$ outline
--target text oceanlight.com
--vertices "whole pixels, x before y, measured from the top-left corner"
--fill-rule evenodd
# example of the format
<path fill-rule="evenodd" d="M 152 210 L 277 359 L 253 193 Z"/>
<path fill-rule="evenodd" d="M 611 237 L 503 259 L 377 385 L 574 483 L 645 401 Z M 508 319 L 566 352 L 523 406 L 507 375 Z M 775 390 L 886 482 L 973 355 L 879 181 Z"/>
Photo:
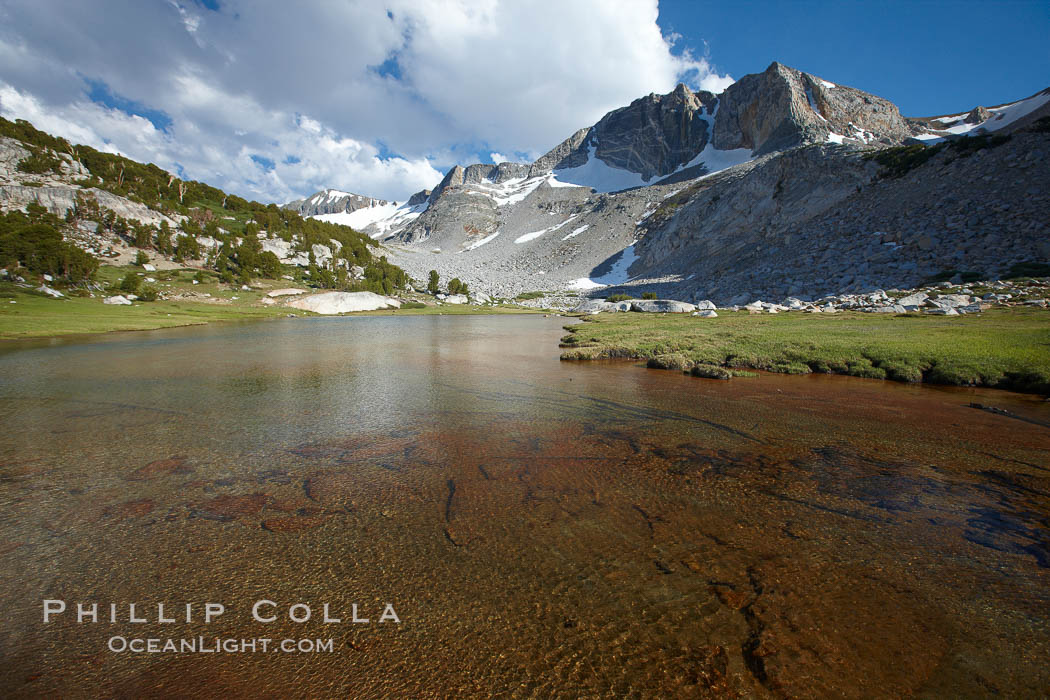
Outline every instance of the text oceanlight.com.
<path fill-rule="evenodd" d="M 234 638 L 207 638 L 203 637 L 175 639 L 141 638 L 128 638 L 121 636 L 113 636 L 108 641 L 107 646 L 110 651 L 118 653 L 243 653 L 272 652 L 295 653 L 330 653 L 334 651 L 334 640 L 330 638 L 326 639 L 283 639 L 277 640 L 269 638 L 238 639 Z"/>

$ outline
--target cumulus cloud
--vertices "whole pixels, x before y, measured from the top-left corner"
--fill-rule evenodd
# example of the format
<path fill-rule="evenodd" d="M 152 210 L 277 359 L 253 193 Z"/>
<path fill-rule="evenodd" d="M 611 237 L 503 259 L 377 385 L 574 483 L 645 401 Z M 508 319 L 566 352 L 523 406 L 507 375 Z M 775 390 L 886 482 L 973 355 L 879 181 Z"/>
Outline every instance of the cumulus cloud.
<path fill-rule="evenodd" d="M 516 0 L 372 0 L 352 3 L 266 0 L 224 0 L 215 12 L 188 0 L 153 3 L 129 2 L 111 13 L 75 0 L 6 0 L 0 9 L 0 111 L 7 117 L 28 118 L 41 128 L 99 148 L 115 150 L 261 201 L 285 201 L 328 186 L 399 200 L 420 189 L 433 186 L 451 164 L 537 157 L 579 128 L 644 94 L 669 91 L 678 80 L 718 92 L 732 80 L 715 72 L 705 59 L 674 50 L 673 39 L 660 34 L 656 0 L 593 0 L 520 2 Z M 100 100 L 88 87 L 100 84 L 120 100 Z"/>

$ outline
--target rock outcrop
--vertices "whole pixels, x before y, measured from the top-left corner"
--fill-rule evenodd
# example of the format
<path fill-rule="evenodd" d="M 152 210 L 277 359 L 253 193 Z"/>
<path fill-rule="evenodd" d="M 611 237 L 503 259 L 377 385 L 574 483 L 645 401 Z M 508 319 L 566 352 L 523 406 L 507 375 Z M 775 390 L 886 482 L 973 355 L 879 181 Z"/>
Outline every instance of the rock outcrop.
<path fill-rule="evenodd" d="M 610 112 L 592 127 L 578 131 L 535 162 L 536 172 L 579 167 L 587 162 L 590 152 L 608 166 L 640 174 L 644 182 L 673 173 L 676 169 L 692 160 L 711 140 L 711 115 L 719 101 L 709 92 L 694 93 L 680 83 L 672 92 L 666 95 L 652 94 L 634 101 L 629 106 Z"/>
<path fill-rule="evenodd" d="M 296 299 L 287 303 L 289 307 L 325 315 L 330 315 L 353 312 L 378 310 L 400 307 L 400 302 L 394 299 L 369 292 L 326 292 Z"/>

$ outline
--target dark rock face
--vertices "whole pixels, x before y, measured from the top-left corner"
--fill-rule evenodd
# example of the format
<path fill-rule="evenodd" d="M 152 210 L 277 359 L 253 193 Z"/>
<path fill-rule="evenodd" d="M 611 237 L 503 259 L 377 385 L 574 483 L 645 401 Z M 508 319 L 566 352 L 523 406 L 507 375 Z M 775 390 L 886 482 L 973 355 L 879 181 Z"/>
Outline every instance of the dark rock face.
<path fill-rule="evenodd" d="M 431 202 L 426 211 L 396 236 L 398 240 L 408 243 L 424 241 L 434 237 L 443 240 L 471 239 L 483 237 L 496 230 L 498 219 L 496 203 L 490 197 L 480 196 L 463 187 L 461 175 L 465 169 L 457 166 L 448 174 L 457 176 L 449 183 L 449 176 L 436 188 L 431 196 Z"/>
<path fill-rule="evenodd" d="M 488 164 L 476 164 L 465 167 L 457 165 L 450 169 L 442 181 L 434 189 L 429 198 L 431 203 L 435 203 L 446 189 L 452 187 L 471 184 L 482 184 L 486 182 L 500 184 L 512 179 L 527 177 L 530 171 L 530 166 L 526 164 L 504 162 L 496 165 Z"/>
<path fill-rule="evenodd" d="M 652 94 L 634 101 L 629 106 L 610 112 L 591 128 L 582 129 L 534 163 L 535 172 L 577 167 L 586 163 L 592 147 L 597 158 L 613 167 L 638 173 L 646 180 L 669 174 L 695 157 L 711 139 L 710 118 L 718 99 L 709 92 L 692 93 L 684 84 L 680 84 L 668 95 Z"/>
<path fill-rule="evenodd" d="M 594 127 L 587 127 L 579 130 L 546 154 L 534 162 L 533 167 L 535 172 L 549 172 L 556 169 L 571 168 L 583 165 L 587 162 L 589 137 Z"/>
<path fill-rule="evenodd" d="M 900 114 L 895 105 L 883 99 L 855 89 L 836 85 L 775 62 L 765 72 L 745 76 L 722 92 L 714 129 L 714 147 L 721 149 L 750 148 L 758 155 L 802 145 L 827 141 L 829 134 L 836 134 L 865 142 L 898 143 L 913 135 L 912 128 Z"/>
<path fill-rule="evenodd" d="M 429 199 L 432 193 L 431 190 L 424 189 L 412 195 L 407 202 L 408 206 L 414 206 L 426 203 Z"/>
<path fill-rule="evenodd" d="M 656 176 L 666 175 L 693 159 L 711 140 L 709 120 L 704 118 L 714 111 L 717 99 L 711 92 L 692 93 L 684 84 L 680 84 L 668 95 L 652 95 L 636 100 L 630 106 L 608 113 L 592 130 L 592 140 L 596 145 L 595 155 L 608 165 L 638 173 L 647 181 Z"/>
<path fill-rule="evenodd" d="M 704 91 L 694 93 L 681 83 L 668 95 L 649 95 L 606 115 L 592 127 L 581 129 L 534 163 L 532 175 L 585 165 L 591 153 L 609 166 L 640 174 L 645 181 L 652 182 L 668 175 L 697 156 L 709 143 L 719 150 L 751 149 L 757 156 L 802 145 L 851 139 L 859 143 L 897 144 L 912 136 L 918 129 L 907 122 L 892 103 L 859 90 L 834 84 L 775 62 L 764 72 L 743 77 L 718 96 Z"/>
<path fill-rule="evenodd" d="M 304 217 L 327 214 L 350 212 L 373 206 L 382 206 L 388 204 L 387 201 L 361 195 L 341 192 L 337 190 L 322 190 L 307 198 L 286 203 L 283 208 L 294 210 Z"/>

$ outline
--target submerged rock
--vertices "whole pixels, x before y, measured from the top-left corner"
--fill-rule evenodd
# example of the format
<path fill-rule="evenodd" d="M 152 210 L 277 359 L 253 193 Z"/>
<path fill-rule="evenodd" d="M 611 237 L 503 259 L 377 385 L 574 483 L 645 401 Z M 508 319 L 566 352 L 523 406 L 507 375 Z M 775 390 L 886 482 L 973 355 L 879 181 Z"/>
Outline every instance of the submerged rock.
<path fill-rule="evenodd" d="M 162 476 L 186 474 L 193 472 L 193 468 L 188 463 L 188 458 L 184 456 L 176 456 L 165 459 L 155 460 L 123 477 L 130 481 L 148 480 Z"/>

